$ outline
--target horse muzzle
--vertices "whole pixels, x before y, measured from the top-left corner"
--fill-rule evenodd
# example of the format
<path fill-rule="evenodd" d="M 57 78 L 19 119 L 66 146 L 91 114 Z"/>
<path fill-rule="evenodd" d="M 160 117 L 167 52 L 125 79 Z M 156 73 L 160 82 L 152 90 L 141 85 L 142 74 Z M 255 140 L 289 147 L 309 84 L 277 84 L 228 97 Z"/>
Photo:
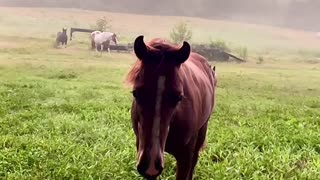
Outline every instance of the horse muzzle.
<path fill-rule="evenodd" d="M 162 172 L 164 168 L 163 162 L 163 158 L 160 155 L 160 153 L 155 156 L 152 158 L 144 153 L 143 153 L 141 157 L 138 161 L 137 169 L 140 175 L 147 179 L 154 179 L 159 176 Z"/>

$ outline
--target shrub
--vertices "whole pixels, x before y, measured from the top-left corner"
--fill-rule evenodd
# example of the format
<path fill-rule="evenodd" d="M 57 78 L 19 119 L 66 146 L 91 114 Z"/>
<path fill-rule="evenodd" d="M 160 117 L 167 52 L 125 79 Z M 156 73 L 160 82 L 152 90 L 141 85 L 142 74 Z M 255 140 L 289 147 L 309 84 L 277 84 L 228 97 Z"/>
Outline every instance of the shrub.
<path fill-rule="evenodd" d="M 176 24 L 171 31 L 170 36 L 171 40 L 172 38 L 173 43 L 178 44 L 182 43 L 183 41 L 187 41 L 191 40 L 192 36 L 192 30 L 189 28 L 187 23 L 185 22 L 180 22 Z"/>
<path fill-rule="evenodd" d="M 110 30 L 112 26 L 111 25 L 111 20 L 107 20 L 105 16 L 104 16 L 100 18 L 96 21 L 96 24 L 92 26 L 93 29 L 101 31 L 105 31 Z"/>
<path fill-rule="evenodd" d="M 258 64 L 262 64 L 264 62 L 264 58 L 261 56 L 259 56 L 256 63 Z"/>
<path fill-rule="evenodd" d="M 230 52 L 230 48 L 228 47 L 226 42 L 222 40 L 210 40 L 210 47 L 211 47 L 221 50 L 221 51 Z"/>
<path fill-rule="evenodd" d="M 239 50 L 239 55 L 242 59 L 246 60 L 248 57 L 248 51 L 246 47 L 240 47 Z"/>

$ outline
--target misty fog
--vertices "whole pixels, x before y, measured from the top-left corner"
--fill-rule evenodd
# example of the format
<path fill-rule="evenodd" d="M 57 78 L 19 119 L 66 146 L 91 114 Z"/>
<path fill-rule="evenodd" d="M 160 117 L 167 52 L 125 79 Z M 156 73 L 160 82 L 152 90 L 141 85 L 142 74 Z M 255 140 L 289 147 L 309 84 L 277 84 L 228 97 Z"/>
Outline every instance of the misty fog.
<path fill-rule="evenodd" d="M 153 15 L 168 15 L 189 16 L 213 19 L 218 19 L 240 21 L 252 23 L 272 25 L 312 31 L 320 31 L 320 25 L 319 21 L 320 15 L 320 0 L 240 0 L 174 0 L 164 0 L 160 1 L 156 0 L 116 0 L 92 0 L 88 1 L 68 0 L 61 1 L 51 0 L 0 0 L 0 6 L 13 6 L 36 7 L 53 7 L 76 8 L 92 10 L 109 11 L 115 12 L 134 13 Z"/>

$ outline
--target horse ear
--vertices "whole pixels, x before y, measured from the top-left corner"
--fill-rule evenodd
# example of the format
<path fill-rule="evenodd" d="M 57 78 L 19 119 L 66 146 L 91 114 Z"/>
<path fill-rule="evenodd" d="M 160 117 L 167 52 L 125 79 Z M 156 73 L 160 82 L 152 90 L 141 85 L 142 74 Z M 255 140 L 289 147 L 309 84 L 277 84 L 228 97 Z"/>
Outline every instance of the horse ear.
<path fill-rule="evenodd" d="M 182 46 L 176 53 L 176 61 L 178 64 L 182 64 L 183 63 L 189 58 L 191 50 L 191 47 L 189 43 L 185 41 L 184 41 Z"/>
<path fill-rule="evenodd" d="M 144 37 L 145 36 L 141 35 L 137 37 L 134 42 L 134 51 L 137 57 L 141 60 L 142 60 L 146 57 L 147 53 L 147 46 L 145 44 L 143 39 Z"/>

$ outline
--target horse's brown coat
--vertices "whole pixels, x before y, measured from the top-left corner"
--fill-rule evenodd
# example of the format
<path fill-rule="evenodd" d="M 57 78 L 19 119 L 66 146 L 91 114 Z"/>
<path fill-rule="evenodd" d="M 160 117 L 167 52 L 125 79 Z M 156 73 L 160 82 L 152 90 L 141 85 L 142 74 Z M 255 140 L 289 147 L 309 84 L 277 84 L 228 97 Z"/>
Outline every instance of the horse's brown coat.
<path fill-rule="evenodd" d="M 140 174 L 148 179 L 154 179 L 161 174 L 163 167 L 163 150 L 173 155 L 177 161 L 177 171 L 176 178 L 181 180 L 192 179 L 194 168 L 197 163 L 200 148 L 204 145 L 208 121 L 214 109 L 216 81 L 215 73 L 205 58 L 198 54 L 191 52 L 189 43 L 185 42 L 181 48 L 173 45 L 159 38 L 151 40 L 146 46 L 143 41 L 143 36 L 139 36 L 135 41 L 134 49 L 138 59 L 128 74 L 127 79 L 129 83 L 133 85 L 133 94 L 135 98 L 132 103 L 131 116 L 135 135 L 138 154 L 138 170 Z M 161 115 L 159 131 L 160 131 L 159 141 L 154 141 L 152 129 L 154 121 L 157 90 L 157 83 L 160 76 L 166 78 L 161 104 Z M 148 174 L 147 169 L 151 167 L 157 167 L 157 174 Z M 159 147 L 159 149 L 156 154 L 151 152 L 152 147 Z M 157 142 L 161 144 L 154 144 Z"/>

